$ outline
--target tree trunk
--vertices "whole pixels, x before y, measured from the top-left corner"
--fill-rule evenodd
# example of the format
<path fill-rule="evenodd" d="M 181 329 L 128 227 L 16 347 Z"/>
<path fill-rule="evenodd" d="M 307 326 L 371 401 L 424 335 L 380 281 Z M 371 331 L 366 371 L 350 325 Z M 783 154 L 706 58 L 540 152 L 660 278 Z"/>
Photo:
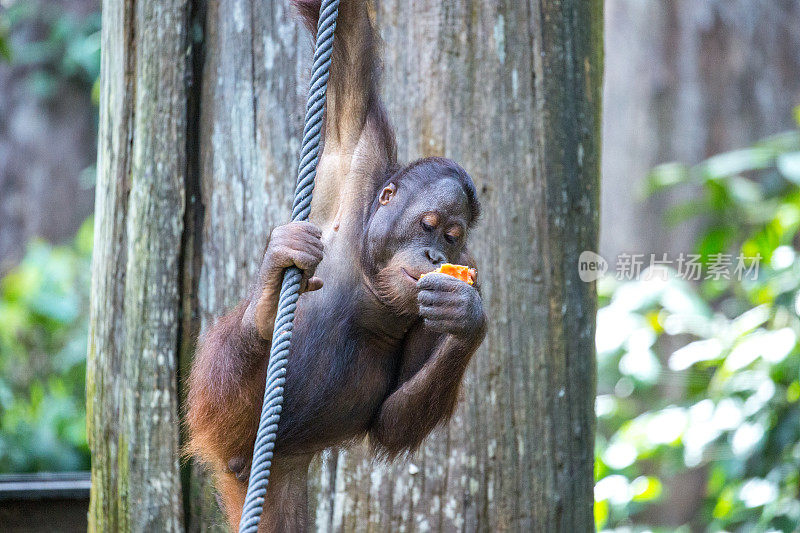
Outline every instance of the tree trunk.
<path fill-rule="evenodd" d="M 485 214 L 472 239 L 490 323 L 488 338 L 469 369 L 463 402 L 450 426 L 437 432 L 412 459 L 387 466 L 374 463 L 361 447 L 323 457 L 311 477 L 312 512 L 318 530 L 449 530 L 592 531 L 595 355 L 594 351 L 595 290 L 578 279 L 577 255 L 597 245 L 600 82 L 602 67 L 602 3 L 577 0 L 538 3 L 380 0 L 375 3 L 376 20 L 386 42 L 384 90 L 404 160 L 437 153 L 457 159 L 474 176 Z M 247 292 L 272 227 L 288 221 L 304 111 L 311 45 L 285 1 L 210 0 L 195 12 L 204 27 L 204 47 L 187 57 L 185 5 L 166 3 L 159 13 L 175 8 L 171 23 L 147 14 L 151 0 L 139 1 L 136 12 L 105 10 L 104 36 L 127 35 L 106 47 L 101 152 L 109 154 L 100 166 L 90 382 L 94 481 L 92 512 L 94 526 L 136 528 L 140 525 L 117 517 L 147 516 L 157 530 L 182 527 L 177 469 L 175 363 L 183 374 L 191 358 L 194 336 Z M 199 468 L 191 465 L 184 474 L 183 493 L 189 531 L 223 529 L 209 481 Z M 138 90 L 147 60 L 154 60 L 187 84 L 152 92 L 146 102 Z M 171 96 L 177 99 L 156 118 L 146 112 Z M 147 25 L 163 25 L 163 32 L 141 41 Z M 155 486 L 170 495 L 172 499 L 155 499 Z M 132 215 L 157 205 L 144 219 Z M 142 374 L 155 381 L 142 385 Z"/>
<path fill-rule="evenodd" d="M 95 237 L 87 378 L 87 417 L 89 442 L 93 457 L 89 528 L 94 531 L 178 531 L 183 529 L 178 438 L 177 376 L 180 276 L 186 173 L 188 3 L 183 0 L 121 0 L 104 2 L 102 36 L 102 92 L 100 111 Z"/>

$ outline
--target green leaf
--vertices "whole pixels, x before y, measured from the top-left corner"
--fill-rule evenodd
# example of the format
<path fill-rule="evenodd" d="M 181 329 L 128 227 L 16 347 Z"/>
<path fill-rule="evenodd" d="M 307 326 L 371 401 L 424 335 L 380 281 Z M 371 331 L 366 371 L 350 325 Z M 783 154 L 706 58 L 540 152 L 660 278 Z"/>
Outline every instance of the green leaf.
<path fill-rule="evenodd" d="M 723 518 L 728 516 L 733 511 L 734 505 L 735 494 L 732 488 L 729 487 L 723 490 L 714 507 L 712 514 L 714 518 Z"/>
<path fill-rule="evenodd" d="M 75 246 L 79 252 L 87 258 L 91 256 L 93 244 L 94 217 L 90 216 L 83 222 L 76 235 L 75 240 Z"/>
<path fill-rule="evenodd" d="M 703 163 L 699 167 L 706 179 L 720 179 L 739 174 L 745 172 L 767 168 L 772 165 L 775 155 L 774 151 L 766 148 L 756 147 L 728 152 L 714 156 L 708 159 Z"/>
<path fill-rule="evenodd" d="M 631 482 L 631 487 L 633 494 L 632 500 L 638 502 L 646 502 L 659 499 L 663 491 L 662 483 L 658 478 L 650 476 L 640 476 Z"/>
<path fill-rule="evenodd" d="M 4 11 L 0 11 L 0 57 L 9 63 L 12 59 L 12 56 L 10 40 L 10 21 L 8 15 Z"/>
<path fill-rule="evenodd" d="M 726 188 L 731 199 L 740 204 L 749 205 L 758 204 L 763 198 L 760 187 L 752 181 L 739 176 L 732 176 L 725 181 Z"/>
<path fill-rule="evenodd" d="M 709 256 L 716 254 L 727 252 L 732 242 L 734 235 L 734 229 L 728 226 L 711 228 L 703 237 L 698 245 L 698 252 L 702 257 L 704 262 L 708 261 Z"/>
<path fill-rule="evenodd" d="M 27 268 L 24 264 L 7 274 L 0 282 L 0 293 L 5 300 L 10 301 L 21 301 L 26 299 L 28 295 L 37 292 L 42 282 L 42 276 L 40 272 L 33 268 Z"/>
<path fill-rule="evenodd" d="M 670 227 L 675 227 L 680 224 L 706 214 L 713 209 L 706 197 L 700 197 L 669 207 L 666 211 L 664 218 L 665 224 Z"/>
<path fill-rule="evenodd" d="M 594 509 L 594 516 L 596 527 L 598 531 L 603 530 L 608 520 L 609 514 L 609 505 L 608 500 L 603 500 L 601 501 L 595 502 Z"/>
<path fill-rule="evenodd" d="M 788 152 L 796 151 L 800 150 L 800 131 L 795 130 L 791 130 L 766 137 L 758 141 L 754 146 L 774 151 L 777 154 Z"/>
<path fill-rule="evenodd" d="M 795 380 L 787 387 L 786 392 L 786 400 L 790 403 L 794 403 L 800 400 L 800 382 Z"/>
<path fill-rule="evenodd" d="M 31 307 L 34 311 L 42 316 L 60 323 L 65 324 L 70 323 L 77 319 L 79 314 L 78 301 L 74 298 L 69 297 L 51 292 L 41 292 L 31 303 Z"/>
<path fill-rule="evenodd" d="M 667 163 L 658 166 L 651 170 L 646 179 L 645 186 L 645 193 L 649 196 L 662 189 L 669 188 L 681 183 L 688 181 L 689 177 L 688 168 L 684 165 L 676 163 Z"/>
<path fill-rule="evenodd" d="M 12 58 L 12 54 L 8 36 L 0 33 L 0 57 L 7 62 L 11 62 Z"/>
<path fill-rule="evenodd" d="M 777 160 L 777 168 L 785 178 L 796 184 L 800 184 L 800 152 L 791 152 L 779 156 Z"/>

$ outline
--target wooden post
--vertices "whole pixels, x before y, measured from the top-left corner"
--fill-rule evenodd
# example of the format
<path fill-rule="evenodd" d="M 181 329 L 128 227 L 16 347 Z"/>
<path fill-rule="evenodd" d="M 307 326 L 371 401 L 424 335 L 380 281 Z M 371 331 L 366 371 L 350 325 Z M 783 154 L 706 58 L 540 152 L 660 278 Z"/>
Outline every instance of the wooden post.
<path fill-rule="evenodd" d="M 318 531 L 451 530 L 592 531 L 595 286 L 579 281 L 576 261 L 581 250 L 597 248 L 602 1 L 554 0 L 543 2 L 381 0 L 374 2 L 376 20 L 385 41 L 384 91 L 403 159 L 442 154 L 457 160 L 474 176 L 485 214 L 473 238 L 490 326 L 488 339 L 470 367 L 461 406 L 450 426 L 435 433 L 416 456 L 389 466 L 374 463 L 361 448 L 324 456 L 311 480 L 312 510 Z M 223 530 L 208 478 L 192 464 L 179 476 L 177 381 L 189 363 L 196 333 L 240 298 L 254 276 L 270 230 L 288 220 L 306 96 L 311 44 L 285 1 L 205 0 L 107 0 L 104 8 L 101 128 L 88 391 L 93 470 L 91 524 L 94 530 Z M 192 36 L 202 34 L 202 47 L 193 46 Z"/>
<path fill-rule="evenodd" d="M 92 295 L 87 372 L 87 421 L 92 460 L 92 484 L 89 524 L 91 531 L 178 531 L 183 529 L 179 459 L 179 423 L 177 393 L 177 375 L 181 261 L 187 161 L 186 155 L 189 4 L 186 0 L 107 0 L 103 5 L 101 94 Z"/>

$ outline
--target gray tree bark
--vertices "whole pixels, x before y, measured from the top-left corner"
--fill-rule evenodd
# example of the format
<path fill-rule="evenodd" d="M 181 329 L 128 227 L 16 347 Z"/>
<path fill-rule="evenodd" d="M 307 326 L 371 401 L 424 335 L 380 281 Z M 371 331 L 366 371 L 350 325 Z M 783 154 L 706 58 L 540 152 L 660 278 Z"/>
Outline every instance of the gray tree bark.
<path fill-rule="evenodd" d="M 89 444 L 92 452 L 92 485 L 88 527 L 93 531 L 178 531 L 183 529 L 179 459 L 179 425 L 176 376 L 179 323 L 180 266 L 187 167 L 186 156 L 189 5 L 185 0 L 104 1 L 102 37 L 102 93 L 100 107 L 98 173 L 87 382 L 87 417 Z"/>
<path fill-rule="evenodd" d="M 361 447 L 327 455 L 316 464 L 311 483 L 312 509 L 317 530 L 592 531 L 595 357 L 594 352 L 595 289 L 578 279 L 577 255 L 597 246 L 602 9 L 601 1 L 563 0 L 559 2 L 445 2 L 382 0 L 375 3 L 375 18 L 386 42 L 384 92 L 397 129 L 402 158 L 444 154 L 463 163 L 475 180 L 485 213 L 472 241 L 479 265 L 490 328 L 487 341 L 470 366 L 461 407 L 450 425 L 434 434 L 415 457 L 390 465 L 375 463 Z M 247 292 L 272 227 L 288 221 L 305 101 L 311 45 L 285 2 L 210 0 L 194 13 L 204 20 L 204 46 L 187 62 L 185 3 L 167 2 L 150 18 L 154 3 L 140 0 L 134 13 L 128 4 L 106 10 L 105 39 L 125 34 L 105 48 L 101 155 L 89 392 L 94 474 L 92 514 L 95 527 L 135 529 L 146 522 L 159 529 L 222 530 L 209 479 L 192 464 L 183 471 L 183 493 L 178 482 L 175 364 L 183 375 L 190 361 L 195 335 Z M 165 80 L 197 79 L 200 84 L 168 85 L 145 102 L 139 96 L 149 58 Z M 155 117 L 147 110 L 173 97 L 176 103 Z M 140 41 L 153 23 L 164 31 Z M 157 469 L 160 493 L 151 492 Z M 134 196 L 135 184 L 151 194 Z"/>

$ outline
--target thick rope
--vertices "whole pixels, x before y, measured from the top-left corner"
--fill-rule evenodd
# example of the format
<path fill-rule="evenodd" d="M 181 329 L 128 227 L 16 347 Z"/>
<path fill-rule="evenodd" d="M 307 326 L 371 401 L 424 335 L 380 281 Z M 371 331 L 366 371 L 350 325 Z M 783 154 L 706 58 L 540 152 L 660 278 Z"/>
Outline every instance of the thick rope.
<path fill-rule="evenodd" d="M 239 526 L 240 533 L 256 533 L 262 512 L 267 488 L 283 398 L 287 362 L 292 334 L 294 316 L 298 299 L 302 273 L 297 267 L 290 267 L 284 273 L 272 339 L 262 410 L 253 453 L 253 458 L 246 497 Z M 298 175 L 292 212 L 292 221 L 302 221 L 308 219 L 316 174 L 326 98 L 326 92 L 333 47 L 333 40 L 338 12 L 339 0 L 323 0 L 320 13 L 305 122 Z"/>

